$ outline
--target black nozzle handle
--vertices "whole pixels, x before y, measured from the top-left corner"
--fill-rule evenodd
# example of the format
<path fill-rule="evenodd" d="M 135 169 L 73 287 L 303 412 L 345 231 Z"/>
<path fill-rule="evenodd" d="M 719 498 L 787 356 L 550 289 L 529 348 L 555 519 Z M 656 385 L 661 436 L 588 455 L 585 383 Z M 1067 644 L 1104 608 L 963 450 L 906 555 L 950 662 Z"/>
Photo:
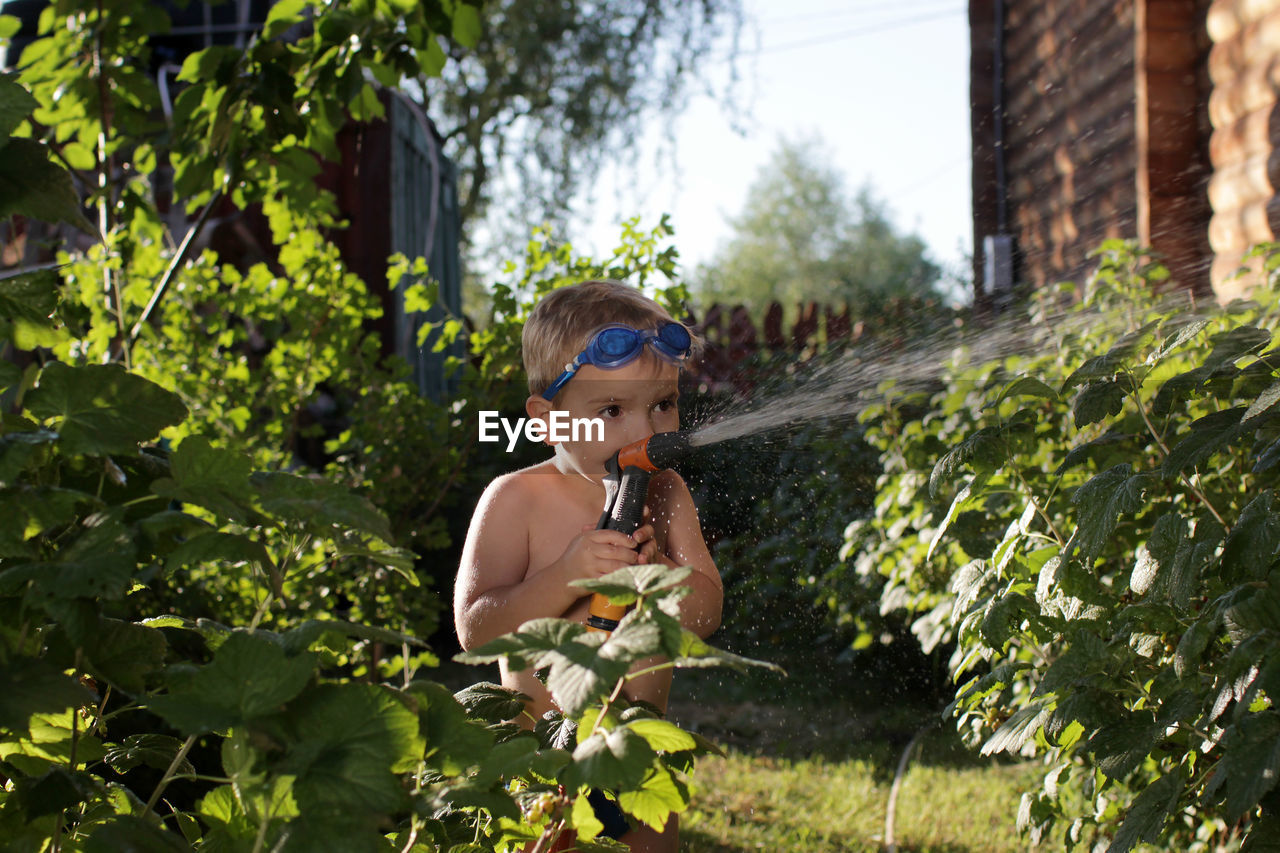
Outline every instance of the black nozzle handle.
<path fill-rule="evenodd" d="M 602 514 L 596 529 L 616 530 L 630 536 L 641 526 L 651 473 L 636 467 L 628 467 L 622 473 L 617 489 L 616 496 Z"/>
<path fill-rule="evenodd" d="M 596 528 L 615 530 L 630 536 L 641 526 L 651 473 L 639 467 L 627 466 L 616 479 L 606 478 L 607 503 Z M 591 601 L 587 623 L 588 627 L 601 631 L 611 632 L 616 629 L 626 607 L 611 604 L 606 596 L 596 592 Z"/>

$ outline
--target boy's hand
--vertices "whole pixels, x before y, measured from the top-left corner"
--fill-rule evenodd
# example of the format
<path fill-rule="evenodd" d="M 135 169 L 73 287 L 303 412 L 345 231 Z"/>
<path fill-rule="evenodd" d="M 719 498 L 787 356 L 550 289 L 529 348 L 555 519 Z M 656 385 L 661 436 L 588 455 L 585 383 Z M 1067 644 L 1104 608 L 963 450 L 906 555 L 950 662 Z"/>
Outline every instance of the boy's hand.
<path fill-rule="evenodd" d="M 637 564 L 645 564 L 657 562 L 658 543 L 655 537 L 655 530 L 651 523 L 646 522 L 632 534 L 633 542 L 639 547 Z M 646 507 L 646 518 L 649 513 Z"/>
<path fill-rule="evenodd" d="M 636 551 L 637 540 L 620 532 L 586 526 L 581 533 L 570 542 L 560 561 L 569 579 L 596 578 L 625 567 L 635 565 L 640 561 L 641 554 Z M 649 534 L 651 541 L 652 535 L 651 528 Z"/>

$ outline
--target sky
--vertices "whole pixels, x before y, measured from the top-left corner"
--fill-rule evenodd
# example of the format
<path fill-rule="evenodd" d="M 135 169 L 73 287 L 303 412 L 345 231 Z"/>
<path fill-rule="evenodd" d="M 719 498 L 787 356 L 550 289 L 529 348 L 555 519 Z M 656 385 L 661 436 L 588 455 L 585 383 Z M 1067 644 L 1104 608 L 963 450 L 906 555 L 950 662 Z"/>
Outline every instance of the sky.
<path fill-rule="evenodd" d="M 644 141 L 638 162 L 606 171 L 589 215 L 588 248 L 598 254 L 616 245 L 620 220 L 640 213 L 644 227 L 653 226 L 662 212 L 670 213 L 685 272 L 709 261 L 731 235 L 729 220 L 742 209 L 748 189 L 781 140 L 818 136 L 830 155 L 830 165 L 843 174 L 849 194 L 868 183 L 901 230 L 923 237 L 934 260 L 962 272 L 972 250 L 968 89 L 969 51 L 966 0 L 744 0 L 747 18 L 742 38 L 738 97 L 745 111 L 737 121 L 708 96 L 695 96 L 674 125 L 676 170 L 668 160 L 654 159 L 663 130 L 659 127 Z"/>

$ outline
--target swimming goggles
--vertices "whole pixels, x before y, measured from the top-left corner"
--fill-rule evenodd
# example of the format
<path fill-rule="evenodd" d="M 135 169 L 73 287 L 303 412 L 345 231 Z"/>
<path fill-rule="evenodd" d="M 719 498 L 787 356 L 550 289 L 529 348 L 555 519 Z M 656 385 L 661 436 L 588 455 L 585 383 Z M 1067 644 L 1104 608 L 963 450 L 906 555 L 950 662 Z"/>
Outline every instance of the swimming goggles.
<path fill-rule="evenodd" d="M 542 394 L 545 400 L 552 400 L 583 365 L 591 365 L 606 369 L 616 369 L 634 360 L 648 344 L 656 354 L 671 362 L 679 364 L 689 355 L 692 343 L 688 330 L 680 323 L 668 322 L 655 331 L 642 331 L 623 325 L 609 325 L 595 332 L 589 340 L 585 349 L 566 365 L 564 370 Z"/>

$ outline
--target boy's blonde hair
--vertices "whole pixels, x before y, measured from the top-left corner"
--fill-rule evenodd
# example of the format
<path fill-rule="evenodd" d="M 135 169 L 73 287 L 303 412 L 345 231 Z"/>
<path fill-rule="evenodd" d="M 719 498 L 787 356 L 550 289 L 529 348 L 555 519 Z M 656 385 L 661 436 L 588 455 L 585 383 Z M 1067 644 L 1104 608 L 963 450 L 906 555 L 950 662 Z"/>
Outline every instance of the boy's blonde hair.
<path fill-rule="evenodd" d="M 674 320 L 666 310 L 635 287 L 613 280 L 590 280 L 552 291 L 535 306 L 524 326 L 522 334 L 522 355 L 531 395 L 541 393 L 564 371 L 566 365 L 584 349 L 592 334 L 602 326 L 618 323 L 642 330 L 652 330 Z"/>

